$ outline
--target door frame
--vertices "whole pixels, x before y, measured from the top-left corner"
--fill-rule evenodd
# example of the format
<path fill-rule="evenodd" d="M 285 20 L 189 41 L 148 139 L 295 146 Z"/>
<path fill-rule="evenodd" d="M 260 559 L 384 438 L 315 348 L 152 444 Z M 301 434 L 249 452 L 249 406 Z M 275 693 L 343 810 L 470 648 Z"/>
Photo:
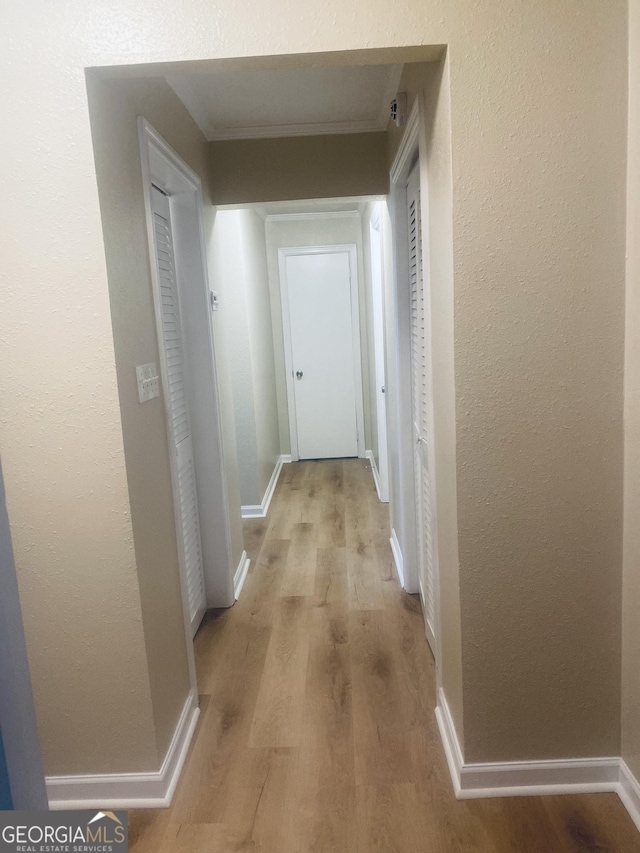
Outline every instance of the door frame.
<path fill-rule="evenodd" d="M 292 461 L 299 461 L 299 456 L 295 402 L 295 390 L 293 374 L 293 361 L 290 312 L 286 264 L 287 258 L 292 256 L 348 253 L 350 266 L 351 317 L 354 366 L 354 378 L 358 458 L 365 458 L 366 454 L 364 427 L 364 405 L 360 324 L 359 285 L 356 244 L 340 244 L 334 245 L 291 247 L 281 247 L 278 251 L 281 305 L 283 326 L 285 370 L 287 389 L 287 403 L 289 422 Z"/>
<path fill-rule="evenodd" d="M 425 323 L 428 343 L 426 359 L 430 390 L 427 417 L 429 466 L 432 488 L 431 500 L 435 622 L 434 629 L 436 669 L 438 687 L 441 669 L 440 586 L 438 554 L 437 492 L 437 473 L 435 459 L 433 381 L 433 354 L 431 348 L 431 281 L 429 259 L 429 207 L 427 155 L 423 97 L 420 92 L 416 97 L 408 118 L 403 137 L 391 169 L 389 202 L 393 239 L 395 327 L 396 367 L 396 408 L 395 412 L 398 441 L 398 471 L 400 487 L 400 506 L 401 530 L 396 532 L 401 546 L 404 574 L 404 589 L 410 593 L 420 592 L 418 557 L 418 531 L 415 502 L 415 479 L 413 437 L 410 294 L 408 251 L 407 179 L 415 163 L 419 161 L 420 186 L 421 238 L 423 253 L 423 275 Z"/>
<path fill-rule="evenodd" d="M 385 321 L 384 255 L 383 244 L 382 219 L 380 212 L 381 202 L 375 202 L 370 220 L 371 286 L 374 350 L 375 404 L 378 444 L 378 463 L 373 459 L 374 476 L 380 502 L 389 503 L 389 473 L 387 419 L 387 396 L 386 392 L 387 380 Z M 382 376 L 384 391 L 379 388 L 379 383 Z"/>
<path fill-rule="evenodd" d="M 168 372 L 162 334 L 162 306 L 154 245 L 154 225 L 151 201 L 151 184 L 158 186 L 169 195 L 182 322 L 194 315 L 202 325 L 198 329 L 190 323 L 190 340 L 183 340 L 186 379 L 196 481 L 207 607 L 230 606 L 234 603 L 230 518 L 222 442 L 222 429 L 217 382 L 209 281 L 205 245 L 201 180 L 144 118 L 138 120 L 145 213 L 156 330 L 156 340 L 162 386 L 162 398 L 168 437 L 171 433 L 170 410 L 165 390 L 168 386 Z M 184 562 L 179 554 L 179 572 L 188 662 L 192 689 L 197 691 L 195 664 Z M 193 243 L 189 268 L 188 295 L 179 271 L 179 243 Z M 169 455 L 176 529 L 179 524 L 175 486 L 177 475 L 175 455 L 169 450 Z"/>

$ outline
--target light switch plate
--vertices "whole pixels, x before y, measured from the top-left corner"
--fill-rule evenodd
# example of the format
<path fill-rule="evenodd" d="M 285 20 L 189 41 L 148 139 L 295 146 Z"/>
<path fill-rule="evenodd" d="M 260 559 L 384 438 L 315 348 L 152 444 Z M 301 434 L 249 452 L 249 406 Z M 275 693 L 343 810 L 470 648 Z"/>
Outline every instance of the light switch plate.
<path fill-rule="evenodd" d="M 136 372 L 139 398 L 139 402 L 142 403 L 159 396 L 160 392 L 160 385 L 157 367 L 155 363 L 136 366 Z"/>

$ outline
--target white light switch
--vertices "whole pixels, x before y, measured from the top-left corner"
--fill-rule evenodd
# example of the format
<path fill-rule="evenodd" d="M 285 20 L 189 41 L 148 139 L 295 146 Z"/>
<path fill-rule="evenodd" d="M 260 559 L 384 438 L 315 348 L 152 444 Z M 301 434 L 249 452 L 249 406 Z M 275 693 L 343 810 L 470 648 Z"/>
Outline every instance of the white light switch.
<path fill-rule="evenodd" d="M 142 403 L 159 396 L 160 392 L 158 371 L 155 362 L 150 364 L 140 365 L 136 367 L 136 372 L 139 398 L 139 402 Z"/>

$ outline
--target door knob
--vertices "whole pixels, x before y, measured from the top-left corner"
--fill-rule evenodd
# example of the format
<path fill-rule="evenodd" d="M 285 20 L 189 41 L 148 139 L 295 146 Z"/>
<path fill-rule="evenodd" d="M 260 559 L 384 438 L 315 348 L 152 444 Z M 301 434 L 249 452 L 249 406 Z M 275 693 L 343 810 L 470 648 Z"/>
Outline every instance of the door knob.
<path fill-rule="evenodd" d="M 297 372 L 296 370 L 296 376 L 299 380 L 300 379 L 303 377 L 303 371 L 298 370 Z"/>

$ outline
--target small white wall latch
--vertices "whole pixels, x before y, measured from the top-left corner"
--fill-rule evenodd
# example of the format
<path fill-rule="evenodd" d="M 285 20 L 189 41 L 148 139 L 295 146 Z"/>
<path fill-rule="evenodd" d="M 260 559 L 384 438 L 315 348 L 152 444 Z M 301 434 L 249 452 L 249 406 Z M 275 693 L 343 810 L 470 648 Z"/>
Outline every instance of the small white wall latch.
<path fill-rule="evenodd" d="M 136 366 L 136 371 L 139 402 L 142 403 L 152 399 L 160 395 L 160 385 L 158 371 L 157 367 L 155 363 Z"/>

